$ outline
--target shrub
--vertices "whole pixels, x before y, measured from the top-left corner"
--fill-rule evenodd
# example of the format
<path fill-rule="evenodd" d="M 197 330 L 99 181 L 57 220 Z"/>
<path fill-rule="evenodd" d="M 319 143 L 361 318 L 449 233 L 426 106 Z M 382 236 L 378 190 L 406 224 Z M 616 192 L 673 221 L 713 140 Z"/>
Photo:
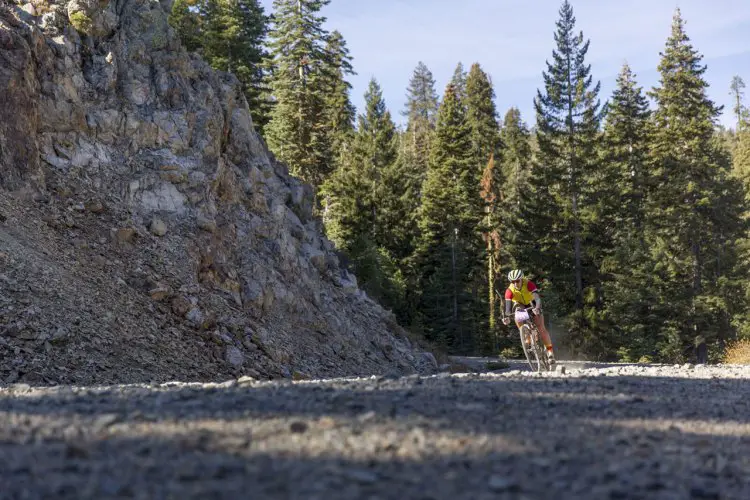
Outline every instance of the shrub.
<path fill-rule="evenodd" d="M 723 363 L 730 364 L 750 364 L 750 340 L 745 339 L 739 340 L 729 345 L 724 355 Z"/>
<path fill-rule="evenodd" d="M 500 357 L 506 359 L 512 359 L 523 358 L 524 356 L 522 349 L 520 345 L 512 345 L 514 346 L 505 348 L 500 351 Z"/>
<path fill-rule="evenodd" d="M 88 34 L 91 32 L 93 25 L 91 18 L 81 11 L 77 11 L 70 15 L 69 17 L 71 24 L 79 33 Z"/>

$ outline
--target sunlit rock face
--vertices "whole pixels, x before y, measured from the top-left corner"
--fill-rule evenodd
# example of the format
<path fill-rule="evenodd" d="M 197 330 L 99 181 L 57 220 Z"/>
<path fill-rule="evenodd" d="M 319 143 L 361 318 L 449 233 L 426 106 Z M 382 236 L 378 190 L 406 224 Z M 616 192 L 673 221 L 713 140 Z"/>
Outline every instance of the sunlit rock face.
<path fill-rule="evenodd" d="M 239 83 L 233 75 L 214 71 L 197 55 L 187 53 L 166 21 L 171 2 L 142 0 L 7 3 L 0 3 L 0 219 L 5 219 L 0 228 L 0 380 L 72 382 L 215 378 L 241 374 L 261 377 L 350 375 L 389 372 L 408 373 L 433 371 L 435 363 L 406 338 L 391 314 L 369 299 L 357 286 L 356 278 L 341 265 L 333 245 L 323 236 L 319 221 L 313 216 L 313 190 L 295 178 L 269 152 L 255 129 Z"/>

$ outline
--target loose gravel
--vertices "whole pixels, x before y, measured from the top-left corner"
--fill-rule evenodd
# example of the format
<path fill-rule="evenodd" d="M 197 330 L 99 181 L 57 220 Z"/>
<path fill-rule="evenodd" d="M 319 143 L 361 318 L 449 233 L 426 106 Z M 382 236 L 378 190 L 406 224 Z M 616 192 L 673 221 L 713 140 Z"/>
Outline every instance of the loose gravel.
<path fill-rule="evenodd" d="M 516 370 L 494 373 L 301 381 L 260 382 L 247 378 L 217 384 L 177 383 L 92 387 L 63 386 L 40 388 L 19 384 L 0 388 L 0 499 L 72 498 L 186 498 L 399 499 L 569 498 L 750 499 L 750 367 L 636 366 L 619 365 L 585 368 L 570 364 L 565 373 L 537 374 Z"/>

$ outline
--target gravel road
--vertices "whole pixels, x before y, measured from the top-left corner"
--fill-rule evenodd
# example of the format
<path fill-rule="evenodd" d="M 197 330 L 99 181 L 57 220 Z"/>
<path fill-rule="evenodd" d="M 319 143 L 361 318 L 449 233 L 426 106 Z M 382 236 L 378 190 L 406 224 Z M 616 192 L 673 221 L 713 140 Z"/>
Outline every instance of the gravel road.
<path fill-rule="evenodd" d="M 372 499 L 597 498 L 750 499 L 750 367 L 634 366 L 621 365 L 586 368 L 571 363 L 566 372 L 540 375 L 518 370 L 479 374 L 443 374 L 431 377 L 344 379 L 304 382 L 235 380 L 220 384 L 179 384 L 37 388 L 21 385 L 0 388 L 0 499 L 70 498 L 215 498 Z"/>

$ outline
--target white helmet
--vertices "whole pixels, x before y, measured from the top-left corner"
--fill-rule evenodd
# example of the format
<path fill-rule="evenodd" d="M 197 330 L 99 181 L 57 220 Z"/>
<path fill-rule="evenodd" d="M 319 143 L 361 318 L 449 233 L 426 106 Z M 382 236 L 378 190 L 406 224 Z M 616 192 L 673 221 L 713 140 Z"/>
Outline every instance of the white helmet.
<path fill-rule="evenodd" d="M 508 280 L 512 282 L 523 278 L 524 275 L 522 270 L 518 269 L 516 269 L 509 272 L 508 276 Z"/>

